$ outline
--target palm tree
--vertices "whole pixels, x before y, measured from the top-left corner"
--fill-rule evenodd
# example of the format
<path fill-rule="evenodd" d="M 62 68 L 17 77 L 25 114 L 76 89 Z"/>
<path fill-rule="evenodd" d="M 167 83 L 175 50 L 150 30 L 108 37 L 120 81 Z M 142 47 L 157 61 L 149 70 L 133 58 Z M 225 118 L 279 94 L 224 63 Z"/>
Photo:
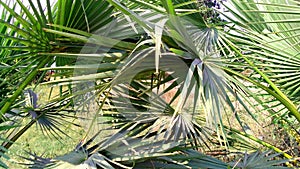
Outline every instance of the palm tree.
<path fill-rule="evenodd" d="M 298 72 L 297 27 L 297 20 L 294 15 L 299 8 L 293 0 L 284 6 L 285 2 L 260 3 L 232 0 L 228 8 L 234 19 L 224 14 L 229 22 L 206 20 L 208 15 L 198 12 L 204 9 L 198 1 L 169 0 L 165 1 L 119 1 L 115 0 L 99 1 L 87 0 L 83 1 L 59 0 L 53 5 L 47 0 L 45 10 L 38 0 L 36 5 L 29 1 L 31 10 L 27 9 L 20 0 L 10 6 L 5 1 L 0 1 L 4 9 L 1 21 L 1 66 L 1 111 L 3 130 L 9 134 L 1 146 L 6 150 L 29 128 L 36 123 L 56 137 L 64 133 L 59 126 L 68 117 L 83 118 L 89 122 L 86 126 L 86 134 L 75 150 L 65 155 L 52 159 L 42 158 L 33 154 L 32 167 L 39 168 L 54 166 L 63 168 L 89 166 L 105 168 L 155 167 L 170 168 L 227 168 L 231 166 L 246 167 L 255 163 L 266 167 L 290 161 L 286 160 L 267 162 L 274 156 L 266 157 L 258 153 L 245 157 L 243 164 L 238 162 L 228 164 L 203 154 L 217 144 L 230 150 L 235 148 L 231 142 L 247 145 L 251 139 L 266 147 L 283 154 L 287 159 L 292 157 L 277 148 L 245 132 L 245 122 L 240 119 L 241 114 L 246 112 L 255 120 L 258 112 L 266 111 L 285 125 L 288 131 L 295 130 L 291 127 L 300 121 L 297 76 Z M 38 107 L 34 92 L 28 90 L 31 102 L 31 106 L 23 106 L 23 97 L 26 87 L 42 72 L 54 69 L 58 78 L 45 84 L 61 85 L 61 95 L 42 107 Z M 224 119 L 225 114 L 232 116 L 243 132 L 228 126 Z M 25 118 L 30 118 L 29 122 L 19 128 L 20 121 Z M 244 69 L 251 69 L 252 75 L 245 75 Z M 94 126 L 101 127 L 100 131 L 93 132 Z M 171 92 L 171 98 L 167 100 L 163 98 Z M 237 104 L 241 105 L 243 111 L 237 109 Z M 16 12 L 16 6 L 21 8 L 21 12 Z M 281 50 L 283 46 L 288 46 L 286 51 Z M 14 127 L 6 126 L 11 121 Z M 293 77 L 280 79 L 288 75 Z M 50 67 L 55 62 L 56 68 Z M 255 150 L 259 147 L 250 147 Z"/>

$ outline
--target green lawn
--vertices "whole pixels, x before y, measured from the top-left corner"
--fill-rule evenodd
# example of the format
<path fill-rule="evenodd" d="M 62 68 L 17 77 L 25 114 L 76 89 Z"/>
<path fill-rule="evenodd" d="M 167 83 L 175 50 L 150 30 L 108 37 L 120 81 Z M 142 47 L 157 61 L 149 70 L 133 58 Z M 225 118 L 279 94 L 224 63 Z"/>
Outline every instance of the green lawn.
<path fill-rule="evenodd" d="M 68 136 L 60 134 L 61 138 L 57 139 L 50 135 L 45 135 L 41 130 L 39 126 L 35 124 L 20 137 L 12 146 L 7 154 L 11 158 L 8 160 L 4 160 L 9 167 L 13 169 L 22 168 L 28 168 L 24 165 L 17 164 L 27 162 L 23 157 L 29 157 L 29 154 L 26 152 L 36 153 L 37 155 L 49 158 L 59 156 L 57 155 L 62 155 L 73 150 L 85 133 L 83 129 L 79 127 L 75 126 L 69 123 L 63 125 L 65 126 L 60 129 L 68 135 Z M 38 95 L 38 104 L 40 105 L 45 104 L 48 100 L 49 95 L 50 91 L 50 87 L 43 85 L 37 87 L 35 91 Z M 52 93 L 52 97 L 59 94 L 59 88 L 54 88 Z M 74 123 L 79 123 L 75 121 Z M 26 124 L 26 121 L 23 123 Z"/>
<path fill-rule="evenodd" d="M 8 166 L 13 169 L 18 168 L 26 168 L 26 166 L 17 163 L 28 162 L 20 156 L 26 157 L 30 156 L 24 151 L 35 153 L 38 155 L 42 155 L 49 158 L 64 154 L 74 149 L 76 145 L 80 142 L 79 138 L 83 138 L 84 130 L 78 127 L 74 126 L 70 126 L 64 129 L 64 132 L 68 133 L 69 137 L 62 135 L 61 134 L 62 138 L 58 140 L 53 137 L 46 136 L 42 132 L 37 126 L 33 126 L 22 136 L 17 141 L 9 150 L 8 154 L 11 159 L 6 161 Z"/>

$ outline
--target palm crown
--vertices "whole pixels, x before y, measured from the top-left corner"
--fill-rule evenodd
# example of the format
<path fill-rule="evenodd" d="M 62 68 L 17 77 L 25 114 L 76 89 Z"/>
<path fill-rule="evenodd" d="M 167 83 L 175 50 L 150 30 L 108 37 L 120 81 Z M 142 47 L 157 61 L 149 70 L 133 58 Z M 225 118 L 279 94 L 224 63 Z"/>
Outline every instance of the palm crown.
<path fill-rule="evenodd" d="M 296 14 L 299 9 L 297 1 L 270 1 L 262 2 L 233 0 L 222 5 L 229 11 L 221 13 L 212 9 L 212 5 L 218 6 L 221 2 L 184 1 L 178 0 L 155 1 L 99 0 L 67 1 L 59 0 L 53 4 L 48 0 L 42 5 L 40 1 L 29 1 L 30 10 L 19 0 L 12 3 L 2 0 L 0 3 L 3 9 L 0 21 L 1 63 L 0 77 L 1 81 L 0 98 L 2 131 L 8 136 L 3 142 L 1 156 L 29 128 L 36 123 L 45 131 L 57 138 L 66 133 L 60 128 L 68 118 L 84 119 L 86 132 L 82 140 L 72 152 L 50 159 L 31 154 L 35 158 L 29 159 L 32 168 L 59 167 L 64 168 L 88 166 L 102 168 L 131 168 L 128 166 L 155 168 L 188 168 L 269 167 L 290 161 L 291 155 L 270 144 L 247 133 L 245 124 L 251 120 L 261 123 L 257 117 L 260 112 L 266 112 L 278 123 L 284 126 L 287 131 L 295 133 L 300 120 L 299 107 L 299 87 L 298 22 Z M 224 147 L 229 151 L 255 150 L 259 147 L 251 146 L 253 141 L 283 155 L 287 159 L 281 160 L 270 160 L 278 154 L 268 156 L 268 152 L 245 155 L 242 162 L 226 163 L 204 154 L 215 147 Z M 60 94 L 43 105 L 38 105 L 36 94 L 27 87 L 37 78 L 36 85 L 41 85 L 41 80 L 48 70 L 54 70 L 56 77 L 43 85 L 60 86 Z M 24 103 L 24 90 L 28 93 L 30 105 Z M 19 126 L 23 118 L 30 118 L 25 125 Z M 241 119 L 242 114 L 248 114 L 248 120 Z M 227 122 L 226 117 L 235 117 Z M 235 123 L 239 126 L 235 128 L 230 123 Z M 297 134 L 290 135 L 297 138 Z"/>

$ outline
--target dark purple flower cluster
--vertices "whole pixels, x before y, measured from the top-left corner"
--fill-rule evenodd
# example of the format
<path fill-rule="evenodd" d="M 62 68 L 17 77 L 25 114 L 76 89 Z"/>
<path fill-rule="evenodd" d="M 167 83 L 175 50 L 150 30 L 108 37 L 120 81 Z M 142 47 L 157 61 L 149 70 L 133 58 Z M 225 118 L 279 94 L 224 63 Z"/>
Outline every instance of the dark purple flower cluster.
<path fill-rule="evenodd" d="M 221 7 L 220 1 L 227 1 L 225 0 L 199 0 L 200 4 L 202 1 L 203 4 L 209 8 L 215 8 L 220 9 Z"/>
<path fill-rule="evenodd" d="M 221 9 L 222 5 L 221 4 L 222 1 L 227 1 L 225 0 L 198 0 L 199 6 L 201 10 L 202 8 L 202 14 L 204 19 L 208 21 L 206 22 L 212 23 L 216 23 L 223 20 L 220 17 L 219 13 L 214 10 L 217 9 Z"/>

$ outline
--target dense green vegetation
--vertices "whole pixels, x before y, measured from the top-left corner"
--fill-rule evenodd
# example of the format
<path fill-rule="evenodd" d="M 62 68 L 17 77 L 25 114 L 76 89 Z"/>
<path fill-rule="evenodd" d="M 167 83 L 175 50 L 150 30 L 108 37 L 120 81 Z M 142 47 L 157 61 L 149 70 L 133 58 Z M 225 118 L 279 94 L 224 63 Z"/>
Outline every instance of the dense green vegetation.
<path fill-rule="evenodd" d="M 60 151 L 70 151 L 57 154 L 45 153 L 46 149 L 40 151 L 24 149 L 24 160 L 29 168 L 204 168 L 276 168 L 297 167 L 299 154 L 300 90 L 300 48 L 299 44 L 300 22 L 298 18 L 300 11 L 299 2 L 292 0 L 233 0 L 226 2 L 188 0 L 73 0 L 41 1 L 29 0 L 28 7 L 20 0 L 0 0 L 0 39 L 0 91 L 1 143 L 0 157 L 5 158 L 15 158 L 10 156 L 21 139 L 30 136 L 29 132 L 34 128 L 65 145 L 67 140 L 78 140 L 77 146 L 70 150 L 68 145 Z M 70 132 L 69 129 L 78 130 L 78 133 Z M 225 9 L 216 10 L 222 4 Z M 0 165 L 6 168 L 5 160 Z M 45 76 L 51 76 L 50 80 L 45 80 Z M 45 137 L 37 133 L 36 137 Z"/>

